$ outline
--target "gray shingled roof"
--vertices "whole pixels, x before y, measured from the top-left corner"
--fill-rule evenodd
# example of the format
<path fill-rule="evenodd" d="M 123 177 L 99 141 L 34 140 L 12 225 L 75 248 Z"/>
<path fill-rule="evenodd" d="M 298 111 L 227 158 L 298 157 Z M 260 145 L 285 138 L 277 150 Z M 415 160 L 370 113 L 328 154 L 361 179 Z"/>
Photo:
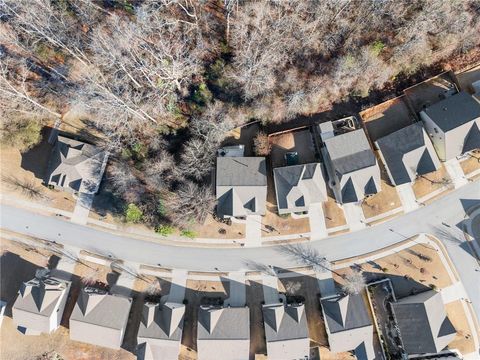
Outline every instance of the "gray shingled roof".
<path fill-rule="evenodd" d="M 395 132 L 377 140 L 376 144 L 382 155 L 391 180 L 394 185 L 398 185 L 414 181 L 417 174 L 422 175 L 437 170 L 441 165 L 433 146 L 424 129 L 421 123 L 416 123 Z"/>
<path fill-rule="evenodd" d="M 66 297 L 70 286 L 70 282 L 47 275 L 40 278 L 36 278 L 22 284 L 17 298 L 12 308 L 13 320 L 17 325 L 34 330 L 44 332 L 52 330 L 46 325 L 50 323 L 49 319 L 59 306 L 60 301 Z"/>
<path fill-rule="evenodd" d="M 132 300 L 122 296 L 109 294 L 105 291 L 88 287 L 85 287 L 80 293 L 76 304 L 70 318 L 70 336 L 74 340 L 116 348 L 120 346 L 128 319 Z M 104 343 L 99 343 L 99 341 L 104 341 Z M 108 337 L 105 332 L 109 333 Z"/>
<path fill-rule="evenodd" d="M 375 353 L 373 347 L 373 327 L 368 314 L 366 306 L 362 295 L 338 295 L 320 299 L 324 316 L 329 341 L 330 351 L 335 352 L 354 351 L 358 360 L 369 360 L 375 358 Z"/>
<path fill-rule="evenodd" d="M 70 191 L 92 194 L 97 192 L 103 175 L 108 157 L 106 152 L 92 145 L 88 144 L 61 136 L 58 136 L 58 138 L 49 161 L 46 179 L 47 184 L 52 185 Z"/>
<path fill-rule="evenodd" d="M 445 348 L 455 337 L 456 331 L 447 316 L 441 294 L 433 290 L 430 290 L 422 293 L 404 298 L 391 304 L 398 325 L 405 350 L 410 354 L 433 353 L 438 352 Z"/>
<path fill-rule="evenodd" d="M 165 359 L 178 358 L 180 347 L 180 343 L 182 336 L 183 324 L 185 309 L 185 305 L 181 304 L 167 302 L 163 305 L 151 303 L 144 304 L 142 316 L 137 337 L 137 341 L 139 345 L 137 353 L 137 358 L 142 359 Z"/>
<path fill-rule="evenodd" d="M 372 325 L 367 312 L 365 303 L 361 295 L 347 295 L 345 296 L 339 295 L 337 297 L 322 299 L 322 305 L 326 318 L 331 333 L 339 332 L 370 325 Z"/>
<path fill-rule="evenodd" d="M 266 338 L 268 342 L 305 338 L 309 338 L 305 309 L 304 305 L 292 304 L 271 304 L 263 306 L 263 312 Z"/>
<path fill-rule="evenodd" d="M 337 135 L 331 138 L 325 140 L 325 145 L 332 163 L 335 171 L 342 175 L 350 173 L 360 169 L 376 165 L 376 159 L 363 129 L 357 129 L 357 130 Z"/>
<path fill-rule="evenodd" d="M 438 102 L 433 105 L 428 107 L 424 111 L 443 132 L 447 132 L 480 117 L 480 102 L 466 92 L 461 92 Z"/>
<path fill-rule="evenodd" d="M 214 339 L 218 340 L 227 339 L 249 339 L 250 335 L 249 326 L 250 326 L 249 317 L 249 311 L 248 307 L 219 307 L 201 306 L 199 310 L 198 319 L 198 339 Z"/>
<path fill-rule="evenodd" d="M 311 163 L 311 164 L 288 166 L 274 169 L 274 177 L 277 200 L 278 210 L 280 214 L 291 212 L 299 212 L 308 211 L 310 204 L 315 203 L 319 203 L 327 200 L 327 192 L 322 170 L 322 165 L 319 163 Z"/>
<path fill-rule="evenodd" d="M 216 194 L 217 198 L 217 212 L 219 216 L 245 216 L 251 214 L 256 214 L 263 215 L 265 212 L 265 208 L 267 188 L 266 167 L 265 157 L 219 157 L 217 160 Z"/>

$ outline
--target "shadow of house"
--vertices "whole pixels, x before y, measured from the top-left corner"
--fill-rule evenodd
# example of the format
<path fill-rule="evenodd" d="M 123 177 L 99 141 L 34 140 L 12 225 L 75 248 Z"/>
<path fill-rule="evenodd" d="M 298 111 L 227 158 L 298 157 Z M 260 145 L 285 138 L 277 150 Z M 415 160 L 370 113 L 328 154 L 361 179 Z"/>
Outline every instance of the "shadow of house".
<path fill-rule="evenodd" d="M 417 294 L 432 289 L 428 286 L 429 282 L 425 279 L 425 283 L 420 283 L 407 276 L 402 276 L 390 274 L 380 273 L 365 272 L 363 273 L 368 283 L 381 280 L 388 278 L 391 282 L 395 292 L 396 298 L 399 299 L 409 296 Z"/>
<path fill-rule="evenodd" d="M 20 165 L 22 169 L 32 172 L 34 176 L 38 179 L 44 180 L 45 178 L 48 166 L 48 162 L 52 152 L 53 146 L 48 143 L 48 138 L 51 128 L 49 127 L 44 127 L 41 132 L 41 142 L 27 151 L 21 154 L 21 163 Z"/>
<path fill-rule="evenodd" d="M 10 316 L 12 315 L 11 309 L 15 299 L 16 299 L 18 292 L 23 283 L 35 277 L 36 271 L 43 268 L 21 258 L 19 255 L 9 252 L 5 252 L 0 258 L 1 300 L 8 302 L 5 311 L 5 315 Z"/>

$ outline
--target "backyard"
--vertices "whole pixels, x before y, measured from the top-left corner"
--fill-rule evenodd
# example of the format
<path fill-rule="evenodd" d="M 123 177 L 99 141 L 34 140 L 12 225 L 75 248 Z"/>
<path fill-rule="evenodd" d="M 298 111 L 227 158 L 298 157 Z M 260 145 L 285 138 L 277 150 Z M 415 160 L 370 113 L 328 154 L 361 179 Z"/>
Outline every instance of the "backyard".
<path fill-rule="evenodd" d="M 317 161 L 315 155 L 316 153 L 312 135 L 308 127 L 307 129 L 295 130 L 269 136 L 269 140 L 271 147 L 270 157 L 273 168 L 277 167 L 286 166 L 285 155 L 291 152 L 296 152 L 298 155 L 298 164 L 304 164 Z"/>

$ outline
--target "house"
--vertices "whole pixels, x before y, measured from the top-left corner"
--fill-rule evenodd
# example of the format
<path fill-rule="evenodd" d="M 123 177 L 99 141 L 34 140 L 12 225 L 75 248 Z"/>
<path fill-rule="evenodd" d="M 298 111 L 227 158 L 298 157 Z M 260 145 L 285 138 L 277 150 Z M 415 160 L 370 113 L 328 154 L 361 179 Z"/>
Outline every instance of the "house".
<path fill-rule="evenodd" d="M 248 215 L 265 215 L 267 188 L 266 162 L 264 157 L 217 157 L 216 182 L 217 214 L 222 217 L 244 217 Z"/>
<path fill-rule="evenodd" d="M 167 302 L 161 305 L 157 303 L 145 303 L 143 307 L 143 311 L 137 338 L 138 347 L 137 352 L 137 358 L 144 360 L 174 360 L 178 359 L 180 350 L 185 310 L 185 305 L 176 303 Z"/>
<path fill-rule="evenodd" d="M 414 181 L 418 175 L 423 175 L 434 171 L 440 168 L 441 164 L 437 156 L 432 144 L 421 123 L 416 123 L 399 130 L 379 139 L 375 143 L 379 151 L 385 165 L 392 184 L 396 186 Z"/>
<path fill-rule="evenodd" d="M 49 162 L 46 179 L 46 184 L 65 191 L 77 193 L 94 194 L 98 191 L 108 159 L 108 153 L 92 145 L 68 138 L 59 135 L 57 141 L 53 149 Z"/>
<path fill-rule="evenodd" d="M 460 92 L 433 105 L 420 112 L 420 116 L 425 126 L 425 128 L 433 143 L 435 149 L 441 161 L 446 161 L 457 157 L 469 151 L 480 147 L 480 100 L 465 92 Z"/>
<path fill-rule="evenodd" d="M 376 358 L 373 346 L 373 326 L 370 320 L 364 300 L 361 295 L 347 295 L 338 294 L 320 299 L 330 349 L 334 353 L 353 351 L 358 360 L 368 360 Z"/>
<path fill-rule="evenodd" d="M 318 163 L 312 163 L 308 164 L 281 167 L 273 169 L 278 211 L 279 214 L 296 213 L 308 211 L 311 204 L 316 203 L 320 203 L 327 200 L 327 192 L 325 182 L 322 171 L 322 164 Z"/>
<path fill-rule="evenodd" d="M 76 304 L 71 315 L 69 324 L 70 330 L 70 339 L 73 340 L 101 346 L 114 349 L 119 349 L 122 345 L 131 305 L 133 299 L 121 296 L 109 294 L 107 291 L 90 287 L 85 287 L 80 293 Z"/>
<path fill-rule="evenodd" d="M 437 353 L 442 350 L 452 341 L 456 334 L 456 331 L 447 316 L 441 294 L 433 290 L 430 290 L 425 292 L 410 296 L 391 303 L 394 316 L 398 326 L 404 349 L 409 354 Z"/>
<path fill-rule="evenodd" d="M 198 315 L 197 338 L 197 342 L 198 360 L 205 360 L 218 359 L 229 360 L 249 360 L 250 331 L 249 307 L 233 307 L 207 306 L 201 305 L 199 311 Z"/>
<path fill-rule="evenodd" d="M 268 359 L 291 360 L 309 359 L 310 341 L 304 304 L 289 304 L 280 303 L 274 304 L 263 305 L 263 312 Z"/>
<path fill-rule="evenodd" d="M 47 273 L 45 275 L 37 277 L 27 282 L 23 283 L 19 291 L 18 296 L 12 308 L 12 315 L 13 321 L 21 331 L 27 334 L 31 334 L 50 333 L 56 330 L 60 325 L 71 284 L 71 282 L 57 278 Z"/>
<path fill-rule="evenodd" d="M 342 133 L 338 133 L 333 136 L 322 136 L 324 147 L 323 153 L 330 180 L 330 185 L 334 191 L 337 201 L 341 203 L 358 202 L 368 195 L 375 194 L 381 190 L 380 171 L 377 160 L 371 148 L 363 129 L 354 130 Z"/>

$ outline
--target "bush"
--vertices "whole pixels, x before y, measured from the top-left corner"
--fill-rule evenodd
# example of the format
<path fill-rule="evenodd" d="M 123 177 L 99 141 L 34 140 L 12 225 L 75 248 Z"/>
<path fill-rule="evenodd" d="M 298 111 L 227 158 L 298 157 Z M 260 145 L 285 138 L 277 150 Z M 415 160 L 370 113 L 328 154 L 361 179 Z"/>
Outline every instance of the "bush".
<path fill-rule="evenodd" d="M 269 142 L 268 136 L 265 132 L 260 132 L 255 136 L 254 141 L 254 146 L 255 154 L 258 156 L 265 156 L 269 155 L 271 148 Z"/>
<path fill-rule="evenodd" d="M 196 237 L 196 233 L 194 231 L 185 229 L 181 231 L 181 236 L 182 236 L 192 239 Z"/>
<path fill-rule="evenodd" d="M 160 225 L 155 228 L 155 232 L 163 236 L 167 236 L 173 234 L 175 228 L 169 225 Z"/>
<path fill-rule="evenodd" d="M 9 124 L 1 131 L 1 141 L 7 145 L 11 146 L 17 149 L 21 152 L 27 151 L 40 142 L 41 138 L 41 127 L 39 123 L 33 120 L 25 120 L 20 122 L 13 122 Z"/>
<path fill-rule="evenodd" d="M 383 42 L 379 41 L 375 41 L 372 45 L 372 51 L 377 57 L 385 47 L 385 44 Z"/>
<path fill-rule="evenodd" d="M 134 204 L 132 203 L 127 206 L 127 207 L 125 211 L 125 217 L 127 222 L 136 223 L 140 222 L 142 219 L 143 215 L 142 211 Z"/>

